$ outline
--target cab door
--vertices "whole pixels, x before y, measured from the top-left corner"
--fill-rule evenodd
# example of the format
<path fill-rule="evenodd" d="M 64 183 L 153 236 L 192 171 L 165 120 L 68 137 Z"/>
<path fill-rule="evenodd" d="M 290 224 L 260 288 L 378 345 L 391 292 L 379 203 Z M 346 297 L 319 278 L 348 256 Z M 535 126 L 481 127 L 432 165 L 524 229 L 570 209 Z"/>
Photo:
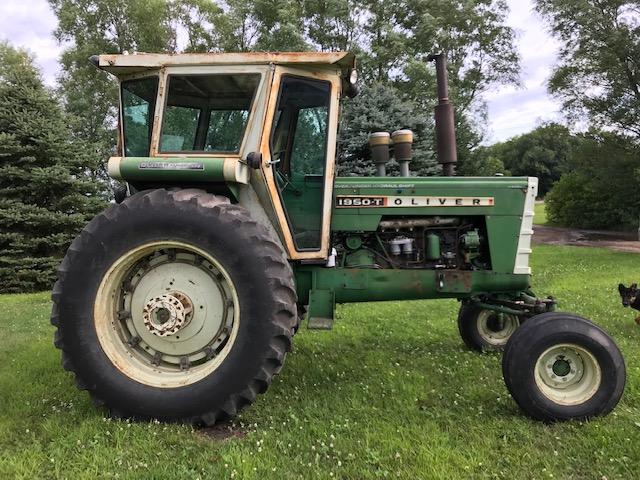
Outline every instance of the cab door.
<path fill-rule="evenodd" d="M 339 75 L 335 72 L 310 72 L 284 67 L 276 67 L 272 92 L 277 92 L 271 99 L 265 130 L 268 142 L 263 141 L 263 156 L 270 160 L 264 163 L 264 172 L 281 228 L 283 239 L 291 259 L 322 259 L 328 256 L 332 194 L 335 166 L 336 135 L 338 115 Z"/>

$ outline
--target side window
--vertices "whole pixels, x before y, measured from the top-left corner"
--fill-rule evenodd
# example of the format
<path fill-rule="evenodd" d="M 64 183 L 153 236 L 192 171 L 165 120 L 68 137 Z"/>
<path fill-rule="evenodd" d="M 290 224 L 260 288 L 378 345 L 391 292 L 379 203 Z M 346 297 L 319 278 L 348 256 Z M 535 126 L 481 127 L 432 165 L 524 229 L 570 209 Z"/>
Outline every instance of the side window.
<path fill-rule="evenodd" d="M 277 166 L 273 169 L 281 200 L 284 206 L 297 250 L 318 250 L 321 244 L 324 185 L 328 137 L 329 109 L 331 97 L 331 82 L 294 76 L 282 76 L 278 105 L 273 122 L 274 126 L 271 139 L 271 152 L 272 162 Z"/>
<path fill-rule="evenodd" d="M 299 110 L 293 141 L 291 156 L 295 161 L 291 163 L 292 174 L 297 173 L 309 175 L 322 175 L 324 171 L 326 153 L 327 133 L 328 107 L 324 105 L 306 108 Z"/>
<path fill-rule="evenodd" d="M 274 121 L 275 126 L 272 136 L 272 160 L 278 164 L 277 170 L 283 175 L 289 177 L 297 173 L 305 175 L 324 175 L 327 140 L 327 130 L 330 96 L 330 82 L 291 76 L 286 76 L 282 79 L 278 107 Z"/>
<path fill-rule="evenodd" d="M 140 157 L 149 157 L 149 152 L 158 83 L 158 77 L 148 77 L 140 79 L 124 81 L 121 86 L 123 134 L 125 156 Z"/>
<path fill-rule="evenodd" d="M 169 85 L 161 135 L 160 152 L 222 152 L 237 153 L 242 143 L 254 95 L 260 80 L 260 74 L 214 74 L 210 75 L 169 75 Z"/>

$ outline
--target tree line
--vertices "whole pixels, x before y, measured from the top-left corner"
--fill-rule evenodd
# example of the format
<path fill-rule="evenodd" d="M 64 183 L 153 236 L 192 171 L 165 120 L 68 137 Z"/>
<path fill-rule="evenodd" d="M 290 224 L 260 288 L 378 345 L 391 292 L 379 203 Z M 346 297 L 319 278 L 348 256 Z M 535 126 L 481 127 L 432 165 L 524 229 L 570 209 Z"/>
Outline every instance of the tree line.
<path fill-rule="evenodd" d="M 504 0 L 253 0 L 48 0 L 59 21 L 54 35 L 65 47 L 60 59 L 61 70 L 55 91 L 45 88 L 29 53 L 0 43 L 0 291 L 24 291 L 50 288 L 54 266 L 81 226 L 110 199 L 110 192 L 104 164 L 116 146 L 117 86 L 111 77 L 88 64 L 91 54 L 135 52 L 351 51 L 357 54 L 362 93 L 343 105 L 339 145 L 338 174 L 372 175 L 374 171 L 366 144 L 369 131 L 409 128 L 415 132 L 415 157 L 411 168 L 416 175 L 432 175 L 441 173 L 435 158 L 432 110 L 435 103 L 435 73 L 426 60 L 428 53 L 447 52 L 452 100 L 456 106 L 459 172 L 466 175 L 492 175 L 497 172 L 540 176 L 541 194 L 547 195 L 550 219 L 568 225 L 619 228 L 632 226 L 640 203 L 640 177 L 638 159 L 640 96 L 640 43 L 638 3 L 615 0 L 536 0 L 536 7 L 562 45 L 558 65 L 549 83 L 550 92 L 562 99 L 568 119 L 588 126 L 586 133 L 574 134 L 562 125 L 550 124 L 500 144 L 484 147 L 486 110 L 482 94 L 489 88 L 506 84 L 519 85 L 520 64 L 513 29 L 507 24 L 508 6 Z M 389 174 L 397 174 L 397 166 L 390 165 Z"/>

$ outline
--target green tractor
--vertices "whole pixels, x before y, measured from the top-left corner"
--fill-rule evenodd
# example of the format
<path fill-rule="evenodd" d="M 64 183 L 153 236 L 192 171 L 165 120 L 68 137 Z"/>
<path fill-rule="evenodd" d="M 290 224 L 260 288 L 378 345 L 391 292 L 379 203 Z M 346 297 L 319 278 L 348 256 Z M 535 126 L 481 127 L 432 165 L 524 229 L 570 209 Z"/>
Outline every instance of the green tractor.
<path fill-rule="evenodd" d="M 127 185 L 116 194 L 116 201 L 87 225 L 69 248 L 52 294 L 56 346 L 62 350 L 63 366 L 74 373 L 77 385 L 117 416 L 210 424 L 233 416 L 263 392 L 281 369 L 293 337 L 306 313 L 309 328 L 332 328 L 336 303 L 455 298 L 461 302 L 458 323 L 463 341 L 474 350 L 503 349 L 503 376 L 510 393 L 525 413 L 544 422 L 605 415 L 617 405 L 625 385 L 625 363 L 614 341 L 596 325 L 576 315 L 556 312 L 553 298 L 539 299 L 531 292 L 529 260 L 537 179 L 510 177 L 465 178 L 453 176 L 456 157 L 453 109 L 448 99 L 445 56 L 435 55 L 439 102 L 436 108 L 437 151 L 445 176 L 424 178 L 410 176 L 412 132 L 371 132 L 369 141 L 379 176 L 334 178 L 340 97 L 354 95 L 357 76 L 352 53 L 325 53 L 134 54 L 94 56 L 90 61 L 119 79 L 120 103 L 118 156 L 109 159 L 108 174 Z M 401 177 L 384 177 L 391 149 L 400 166 Z"/>

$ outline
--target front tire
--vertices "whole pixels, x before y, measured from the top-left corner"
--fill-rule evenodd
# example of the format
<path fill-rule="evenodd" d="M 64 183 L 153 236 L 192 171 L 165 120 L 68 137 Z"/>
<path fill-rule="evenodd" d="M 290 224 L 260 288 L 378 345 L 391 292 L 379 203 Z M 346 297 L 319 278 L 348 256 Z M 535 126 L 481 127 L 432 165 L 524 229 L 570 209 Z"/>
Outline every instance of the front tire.
<path fill-rule="evenodd" d="M 511 337 L 505 350 L 502 367 L 505 383 L 513 398 L 523 411 L 534 419 L 550 422 L 574 419 L 584 419 L 608 413 L 616 406 L 623 392 L 626 378 L 624 361 L 616 344 L 601 328 L 581 317 L 565 313 L 549 312 L 532 317 Z"/>
<path fill-rule="evenodd" d="M 471 302 L 462 304 L 458 317 L 458 327 L 460 335 L 465 344 L 470 348 L 479 351 L 489 351 L 502 350 L 505 346 L 512 335 L 520 325 L 521 321 L 519 317 L 515 315 L 500 313 L 492 310 L 484 309 Z"/>
<path fill-rule="evenodd" d="M 197 190 L 154 190 L 137 193 L 119 205 L 113 205 L 90 222 L 72 244 L 60 267 L 53 293 L 52 323 L 56 326 L 55 345 L 62 350 L 64 368 L 75 373 L 78 387 L 88 390 L 96 403 L 105 405 L 117 416 L 210 424 L 233 415 L 266 389 L 283 364 L 296 320 L 296 297 L 292 272 L 281 248 L 261 225 L 252 220 L 244 208 L 229 203 L 228 199 Z"/>

